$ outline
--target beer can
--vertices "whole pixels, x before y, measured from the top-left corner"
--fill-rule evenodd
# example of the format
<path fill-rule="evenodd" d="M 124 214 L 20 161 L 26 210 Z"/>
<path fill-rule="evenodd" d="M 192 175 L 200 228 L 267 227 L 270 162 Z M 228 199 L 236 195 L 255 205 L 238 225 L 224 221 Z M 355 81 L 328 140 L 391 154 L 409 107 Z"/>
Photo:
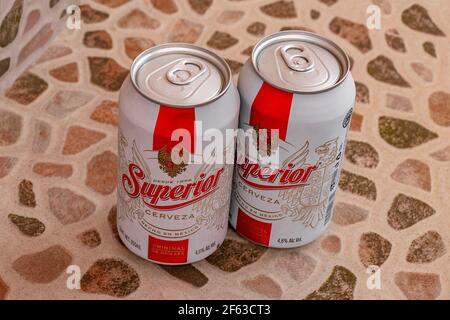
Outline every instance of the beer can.
<path fill-rule="evenodd" d="M 279 161 L 277 169 L 268 169 L 259 161 L 251 161 L 247 158 L 236 166 L 230 214 L 230 223 L 241 236 L 266 247 L 287 248 L 301 246 L 314 240 L 324 233 L 331 220 L 345 145 L 355 99 L 355 85 L 351 75 L 349 58 L 337 44 L 316 34 L 302 31 L 287 31 L 273 34 L 263 39 L 255 46 L 251 57 L 244 65 L 239 76 L 238 87 L 241 97 L 240 128 L 258 130 L 278 130 L 277 146 Z"/>
<path fill-rule="evenodd" d="M 142 258 L 161 264 L 174 265 L 191 263 L 202 259 L 213 253 L 222 243 L 227 233 L 233 165 L 209 159 L 191 160 L 196 156 L 201 155 L 206 143 L 203 133 L 214 129 L 225 136 L 226 129 L 237 129 L 240 101 L 238 92 L 231 80 L 231 72 L 226 62 L 215 54 L 202 48 L 186 44 L 164 44 L 146 50 L 135 59 L 131 67 L 130 74 L 121 87 L 119 101 L 119 132 L 118 141 L 119 163 L 117 223 L 120 238 L 128 249 Z M 233 144 L 222 145 L 218 153 L 224 153 L 231 148 L 234 153 Z M 181 157 L 176 162 L 173 157 L 177 154 Z"/>

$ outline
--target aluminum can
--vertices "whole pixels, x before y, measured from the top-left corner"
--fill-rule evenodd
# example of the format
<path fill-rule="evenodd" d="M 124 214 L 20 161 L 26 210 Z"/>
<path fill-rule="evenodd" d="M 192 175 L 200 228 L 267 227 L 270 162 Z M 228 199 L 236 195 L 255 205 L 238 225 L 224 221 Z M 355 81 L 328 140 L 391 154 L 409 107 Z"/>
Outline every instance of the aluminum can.
<path fill-rule="evenodd" d="M 227 129 L 237 129 L 239 113 L 239 93 L 231 81 L 231 71 L 224 60 L 210 51 L 189 44 L 165 44 L 148 49 L 136 57 L 131 67 L 130 74 L 123 84 L 119 95 L 119 128 L 118 145 L 119 161 L 117 223 L 120 238 L 128 249 L 142 258 L 161 264 L 173 265 L 186 264 L 203 259 L 211 254 L 221 245 L 227 232 L 233 165 L 205 159 L 196 162 L 188 161 L 176 161 L 171 157 L 174 147 L 180 155 L 198 155 L 206 144 L 201 133 L 213 128 L 224 134 Z M 177 129 L 188 135 L 176 140 L 173 135 Z M 220 152 L 233 147 L 225 144 Z M 177 147 L 180 141 L 184 144 L 182 148 Z"/>
<path fill-rule="evenodd" d="M 287 248 L 301 246 L 314 240 L 324 233 L 331 220 L 345 145 L 355 99 L 355 85 L 351 75 L 349 58 L 339 46 L 327 39 L 313 33 L 298 31 L 287 31 L 273 34 L 263 39 L 255 46 L 251 57 L 242 68 L 239 78 L 238 87 L 241 97 L 240 128 L 264 129 L 269 130 L 278 129 L 279 167 L 268 174 L 263 164 L 246 159 L 236 166 L 230 214 L 230 223 L 241 236 L 266 247 Z"/>

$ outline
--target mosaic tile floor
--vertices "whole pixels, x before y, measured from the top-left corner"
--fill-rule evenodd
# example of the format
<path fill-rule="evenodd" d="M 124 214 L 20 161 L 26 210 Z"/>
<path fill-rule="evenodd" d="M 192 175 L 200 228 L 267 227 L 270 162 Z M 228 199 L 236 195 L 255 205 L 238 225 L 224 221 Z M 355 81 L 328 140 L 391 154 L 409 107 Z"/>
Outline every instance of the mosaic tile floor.
<path fill-rule="evenodd" d="M 51 49 L 0 98 L 0 298 L 96 299 L 121 297 L 141 299 L 175 298 L 388 299 L 450 299 L 449 257 L 450 125 L 450 23 L 450 5 L 447 0 L 427 2 L 403 0 L 344 1 L 340 0 L 213 0 L 82 0 L 82 30 L 65 30 L 52 44 Z M 303 248 L 291 250 L 266 250 L 248 243 L 230 231 L 227 240 L 218 252 L 205 261 L 179 268 L 165 268 L 148 263 L 133 255 L 119 243 L 115 223 L 115 190 L 117 103 L 118 91 L 133 58 L 144 48 L 168 41 L 193 42 L 211 48 L 226 58 L 236 75 L 257 40 L 264 35 L 289 27 L 312 30 L 334 39 L 346 49 L 352 58 L 358 93 L 335 214 L 331 228 L 320 240 Z M 382 30 L 368 30 L 365 26 L 367 7 L 374 3 L 382 9 Z M 68 290 L 66 268 L 70 265 L 79 265 L 82 277 L 80 290 Z M 369 265 L 380 266 L 381 289 L 374 288 L 373 275 L 366 273 Z"/>

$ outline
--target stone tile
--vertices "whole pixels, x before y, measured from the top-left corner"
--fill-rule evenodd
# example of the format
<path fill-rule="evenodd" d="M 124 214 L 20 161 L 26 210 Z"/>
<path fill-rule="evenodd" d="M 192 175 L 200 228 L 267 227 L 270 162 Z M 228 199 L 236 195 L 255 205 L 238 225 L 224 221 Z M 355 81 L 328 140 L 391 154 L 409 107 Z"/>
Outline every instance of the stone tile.
<path fill-rule="evenodd" d="M 427 300 L 436 299 L 440 295 L 441 291 L 441 287 L 440 278 L 438 274 L 426 273 L 408 272 L 402 271 L 395 274 L 394 280 L 396 284 L 407 298 L 411 300 Z"/>
<path fill-rule="evenodd" d="M 26 105 L 30 104 L 32 102 L 37 98 L 48 88 L 48 84 L 42 79 L 36 75 L 29 72 L 25 72 L 15 81 L 11 88 L 8 89 L 5 94 L 7 97 L 21 104 Z"/>
<path fill-rule="evenodd" d="M 431 180 L 430 169 L 428 165 L 420 161 L 413 159 L 407 159 L 398 165 L 397 167 L 391 175 L 391 178 L 398 182 L 420 188 L 426 191 L 431 191 Z"/>
<path fill-rule="evenodd" d="M 346 145 L 345 156 L 349 162 L 362 167 L 369 168 L 376 168 L 379 162 L 379 156 L 377 150 L 369 144 L 365 142 L 358 141 L 352 140 L 348 140 Z"/>
<path fill-rule="evenodd" d="M 364 54 L 372 49 L 372 43 L 370 39 L 367 27 L 365 25 L 353 22 L 339 17 L 335 17 L 330 23 L 329 28 L 331 31 L 349 42 Z"/>
<path fill-rule="evenodd" d="M 247 30 L 247 32 L 255 36 L 263 36 L 265 32 L 266 28 L 266 26 L 264 23 L 260 22 L 254 22 L 248 26 L 246 30 Z"/>
<path fill-rule="evenodd" d="M 332 254 L 336 254 L 340 252 L 341 250 L 341 245 L 342 247 L 341 241 L 339 237 L 335 235 L 329 235 L 322 239 L 322 240 L 320 244 L 322 249 L 327 252 Z"/>
<path fill-rule="evenodd" d="M 5 146 L 15 144 L 18 140 L 21 134 L 22 128 L 22 118 L 18 115 L 12 112 L 4 110 L 0 110 L 0 146 Z"/>
<path fill-rule="evenodd" d="M 368 87 L 364 84 L 357 81 L 355 82 L 356 88 L 356 100 L 357 102 L 366 104 L 370 102 L 370 96 Z"/>
<path fill-rule="evenodd" d="M 49 42 L 52 37 L 54 33 L 52 29 L 51 23 L 48 23 L 41 28 L 39 32 L 35 35 L 33 37 L 21 50 L 18 57 L 18 64 L 20 64 L 24 61 L 33 53 L 37 51 L 43 47 Z"/>
<path fill-rule="evenodd" d="M 316 32 L 312 29 L 304 26 L 298 25 L 287 25 L 289 26 L 284 26 L 279 30 L 282 31 L 297 30 L 311 32 L 315 33 Z"/>
<path fill-rule="evenodd" d="M 210 38 L 207 42 L 207 45 L 215 49 L 222 50 L 229 48 L 238 43 L 238 39 L 237 39 L 230 34 L 225 32 L 216 31 Z"/>
<path fill-rule="evenodd" d="M 103 294 L 115 297 L 125 297 L 136 291 L 140 285 L 140 278 L 136 271 L 128 264 L 120 259 L 110 258 L 97 260 L 83 276 L 81 280 L 81 290 L 88 293 Z"/>
<path fill-rule="evenodd" d="M 119 19 L 118 23 L 119 27 L 127 29 L 156 29 L 160 26 L 160 22 L 155 19 L 150 17 L 142 11 L 138 9 L 134 9 L 120 19 Z"/>
<path fill-rule="evenodd" d="M 28 254 L 22 256 L 13 262 L 13 269 L 29 282 L 42 284 L 49 283 L 57 279 L 66 269 L 72 263 L 72 255 L 63 247 L 59 245 L 54 245 L 42 251 Z"/>
<path fill-rule="evenodd" d="M 189 21 L 185 19 L 179 19 L 169 34 L 168 38 L 170 42 L 175 42 L 194 43 L 198 40 L 204 28 L 205 27 L 201 24 Z"/>
<path fill-rule="evenodd" d="M 435 123 L 441 126 L 448 127 L 450 126 L 450 93 L 440 91 L 432 93 L 428 100 L 430 116 Z"/>
<path fill-rule="evenodd" d="M 333 218 L 332 217 L 333 222 L 339 225 L 344 226 L 350 225 L 366 220 L 369 215 L 369 211 L 365 209 L 352 204 L 350 204 L 343 202 L 337 202 L 334 209 Z"/>
<path fill-rule="evenodd" d="M 91 76 L 91 82 L 99 86 L 108 91 L 118 91 L 127 76 L 129 71 L 118 64 L 114 59 L 105 57 L 88 57 Z"/>
<path fill-rule="evenodd" d="M 389 29 L 385 34 L 385 39 L 388 46 L 394 50 L 401 53 L 405 53 L 407 50 L 403 38 L 401 37 L 396 29 Z"/>
<path fill-rule="evenodd" d="M 338 2 L 338 0 L 318 0 L 322 3 L 328 6 L 331 6 Z"/>
<path fill-rule="evenodd" d="M 213 1 L 214 0 L 188 0 L 189 3 L 192 9 L 199 14 L 205 14 L 205 13 L 209 8 L 211 5 Z"/>
<path fill-rule="evenodd" d="M 406 260 L 411 263 L 428 263 L 432 262 L 441 257 L 445 255 L 447 251 L 444 243 L 441 236 L 438 232 L 434 231 L 429 231 L 413 240 L 409 248 L 407 255 Z"/>
<path fill-rule="evenodd" d="M 68 48 L 69 47 L 51 45 L 43 54 L 38 60 L 37 63 L 41 63 L 56 59 L 61 57 L 66 56 L 72 53 L 72 49 Z"/>
<path fill-rule="evenodd" d="M 171 275 L 182 281 L 186 282 L 198 288 L 203 287 L 208 282 L 208 278 L 199 270 L 195 267 L 190 264 L 189 265 L 173 266 L 161 266 L 161 268 Z"/>
<path fill-rule="evenodd" d="M 340 266 L 335 266 L 330 276 L 322 285 L 319 289 L 313 292 L 306 297 L 307 300 L 352 300 L 354 291 L 356 284 L 357 279 L 355 275 L 349 270 L 344 267 Z"/>
<path fill-rule="evenodd" d="M 260 274 L 252 278 L 245 279 L 241 282 L 244 287 L 248 289 L 257 293 L 258 294 L 271 299 L 277 299 L 281 298 L 283 292 L 282 289 L 278 283 L 267 275 Z"/>
<path fill-rule="evenodd" d="M 339 183 L 339 187 L 343 190 L 366 198 L 370 200 L 376 200 L 377 194 L 376 186 L 374 182 L 363 176 L 352 173 L 345 170 L 342 170 L 340 179 Z"/>
<path fill-rule="evenodd" d="M 20 232 L 27 236 L 34 237 L 41 235 L 45 230 L 45 225 L 39 220 L 35 218 L 22 216 L 10 213 L 8 217 L 13 224 L 18 228 Z"/>
<path fill-rule="evenodd" d="M 223 11 L 219 16 L 218 15 L 217 22 L 224 25 L 231 25 L 236 23 L 240 20 L 241 20 L 244 15 L 244 12 L 239 10 L 225 10 L 227 11 Z"/>
<path fill-rule="evenodd" d="M 2 157 L 4 156 L 0 157 L 0 179 L 3 178 L 8 175 L 13 168 L 16 164 L 18 159 L 14 157 Z"/>
<path fill-rule="evenodd" d="M 85 46 L 89 48 L 110 49 L 113 47 L 113 42 L 112 38 L 107 31 L 103 30 L 98 30 L 94 31 L 89 31 L 84 34 L 83 42 Z"/>
<path fill-rule="evenodd" d="M 176 3 L 174 0 L 152 0 L 150 1 L 153 6 L 160 11 L 167 14 L 172 14 L 177 12 L 178 11 Z"/>
<path fill-rule="evenodd" d="M 250 46 L 245 49 L 241 52 L 242 54 L 250 57 L 252 54 L 252 53 L 254 46 L 252 46 L 254 45 Z"/>
<path fill-rule="evenodd" d="M 433 208 L 426 203 L 420 200 L 407 196 L 403 194 L 400 194 L 395 197 L 387 215 L 387 220 L 389 225 L 396 230 L 401 230 L 406 229 L 435 214 L 436 212 Z"/>
<path fill-rule="evenodd" d="M 92 113 L 90 117 L 93 120 L 101 123 L 108 124 L 115 126 L 119 125 L 118 124 L 118 106 L 117 102 L 109 100 L 103 100 L 96 108 Z"/>
<path fill-rule="evenodd" d="M 391 59 L 383 55 L 379 55 L 379 56 L 369 62 L 367 66 L 367 71 L 372 77 L 381 82 L 402 87 L 412 87 L 399 73 L 395 67 Z"/>
<path fill-rule="evenodd" d="M 35 153 L 41 153 L 45 152 L 50 142 L 51 132 L 51 128 L 49 124 L 45 122 L 40 120 L 36 120 L 33 127 L 33 132 L 32 151 Z"/>
<path fill-rule="evenodd" d="M 106 195 L 111 193 L 115 190 L 117 182 L 117 155 L 110 151 L 106 151 L 93 157 L 89 162 L 87 166 L 87 172 L 86 185 L 101 194 Z"/>
<path fill-rule="evenodd" d="M 41 15 L 39 10 L 38 9 L 34 9 L 36 10 L 33 10 L 28 14 L 27 19 L 23 33 L 25 34 L 35 26 L 39 20 Z"/>
<path fill-rule="evenodd" d="M 133 37 L 129 37 L 124 40 L 125 51 L 127 55 L 130 59 L 134 59 L 135 58 L 143 51 L 148 48 L 155 46 L 155 44 L 152 40 L 145 38 Z"/>
<path fill-rule="evenodd" d="M 272 17 L 281 19 L 296 18 L 297 16 L 295 6 L 293 1 L 288 1 L 282 0 L 280 1 L 275 1 L 275 2 L 264 5 L 260 8 L 262 12 Z"/>
<path fill-rule="evenodd" d="M 388 93 L 386 97 L 386 106 L 391 109 L 399 111 L 410 112 L 413 110 L 412 102 L 409 98 L 393 94 Z"/>
<path fill-rule="evenodd" d="M 23 0 L 16 0 L 3 19 L 0 25 L 0 47 L 4 48 L 10 44 L 16 37 L 18 32 L 23 10 Z M 6 9 L 5 7 L 1 9 Z"/>
<path fill-rule="evenodd" d="M 434 76 L 432 71 L 422 63 L 411 63 L 411 67 L 414 72 L 425 82 L 429 83 L 433 81 Z"/>
<path fill-rule="evenodd" d="M 108 214 L 108 222 L 110 226 L 112 234 L 116 239 L 120 240 L 119 234 L 117 226 L 117 208 L 115 204 L 110 210 Z"/>
<path fill-rule="evenodd" d="M 3 279 L 0 276 L 0 300 L 4 300 L 5 299 L 7 295 L 9 290 L 9 286 L 5 283 Z"/>
<path fill-rule="evenodd" d="M 432 132 L 416 122 L 407 120 L 384 116 L 379 117 L 379 131 L 380 135 L 386 142 L 395 147 L 400 149 L 411 148 L 415 147 L 434 139 L 439 136 L 433 132 Z"/>
<path fill-rule="evenodd" d="M 423 46 L 424 51 L 430 55 L 431 56 L 435 58 L 437 57 L 437 55 L 435 47 L 433 43 L 429 41 L 425 41 L 427 42 L 424 42 L 422 46 Z"/>
<path fill-rule="evenodd" d="M 363 117 L 362 115 L 356 112 L 353 112 L 350 126 L 350 130 L 353 131 L 361 132 L 362 129 Z"/>
<path fill-rule="evenodd" d="M 230 68 L 233 75 L 238 74 L 239 74 L 241 67 L 242 69 L 243 64 L 237 61 L 232 60 L 228 59 L 225 59 Z"/>
<path fill-rule="evenodd" d="M 37 162 L 33 167 L 33 172 L 41 176 L 46 177 L 58 177 L 67 178 L 71 176 L 73 172 L 72 166 L 68 164 L 62 164 L 47 162 Z"/>
<path fill-rule="evenodd" d="M 120 6 L 128 2 L 130 0 L 93 0 L 96 2 L 112 8 L 115 8 Z"/>
<path fill-rule="evenodd" d="M 73 83 L 78 81 L 79 74 L 78 70 L 78 66 L 76 62 L 72 63 L 69 63 L 59 67 L 53 69 L 49 71 L 50 75 L 59 80 L 64 82 L 68 82 Z"/>
<path fill-rule="evenodd" d="M 372 0 L 372 3 L 378 6 L 384 14 L 389 15 L 392 13 L 392 6 L 389 0 Z"/>
<path fill-rule="evenodd" d="M 11 58 L 7 57 L 9 58 L 5 58 L 1 60 L 0 61 L 0 78 L 8 71 L 10 66 Z"/>
<path fill-rule="evenodd" d="M 85 5 L 80 5 L 79 7 L 81 11 L 81 16 L 82 22 L 88 24 L 92 24 L 101 22 L 105 20 L 109 17 L 109 14 L 99 10 L 93 8 L 88 4 L 83 4 Z"/>
<path fill-rule="evenodd" d="M 316 268 L 317 262 L 314 258 L 304 253 L 290 250 L 286 250 L 275 260 L 274 264 L 277 270 L 281 270 L 286 273 L 294 280 L 298 283 L 301 283 L 307 280 L 312 274 Z"/>
<path fill-rule="evenodd" d="M 99 232 L 95 229 L 91 229 L 86 231 L 85 231 L 80 234 L 77 236 L 80 241 L 86 246 L 90 248 L 94 248 L 99 246 L 101 243 L 101 237 Z"/>
<path fill-rule="evenodd" d="M 435 160 L 444 162 L 445 161 L 450 161 L 450 145 L 442 149 L 432 153 L 430 156 Z"/>
<path fill-rule="evenodd" d="M 59 2 L 61 0 L 50 0 L 49 3 L 49 7 L 52 8 L 56 6 Z"/>
<path fill-rule="evenodd" d="M 358 252 L 361 263 L 366 267 L 368 267 L 372 265 L 381 266 L 388 258 L 392 249 L 392 245 L 389 241 L 378 234 L 373 232 L 369 232 L 363 234 L 360 239 Z"/>
<path fill-rule="evenodd" d="M 310 16 L 312 20 L 316 20 L 319 19 L 321 15 L 320 11 L 312 9 L 310 12 Z"/>
<path fill-rule="evenodd" d="M 20 204 L 29 207 L 35 207 L 36 203 L 35 194 L 33 190 L 33 184 L 31 181 L 23 179 L 19 184 L 18 187 L 18 192 L 19 200 Z"/>
<path fill-rule="evenodd" d="M 249 243 L 240 242 L 233 240 L 229 239 L 225 239 L 225 240 L 219 249 L 214 252 L 213 254 L 206 258 L 207 262 L 217 267 L 223 271 L 230 272 L 234 272 L 240 269 L 245 266 L 255 262 L 262 256 L 266 249 L 262 247 Z"/>
<path fill-rule="evenodd" d="M 100 132 L 77 126 L 71 126 L 68 130 L 65 143 L 62 151 L 63 155 L 71 155 L 76 154 L 86 149 L 92 145 L 98 142 L 106 137 L 106 134 Z"/>
<path fill-rule="evenodd" d="M 96 207 L 91 201 L 80 195 L 75 193 L 69 189 L 56 187 L 51 187 L 48 191 L 49 204 L 50 210 L 60 222 L 64 225 L 72 224 L 87 218 L 94 213 Z"/>
<path fill-rule="evenodd" d="M 45 107 L 47 113 L 58 118 L 63 118 L 77 109 L 86 105 L 95 97 L 94 94 L 82 91 L 72 90 L 60 90 L 51 98 Z"/>
<path fill-rule="evenodd" d="M 404 10 L 401 17 L 404 24 L 413 30 L 437 36 L 446 36 L 433 21 L 429 15 L 427 10 L 423 7 L 417 4 L 415 4 L 410 7 Z"/>

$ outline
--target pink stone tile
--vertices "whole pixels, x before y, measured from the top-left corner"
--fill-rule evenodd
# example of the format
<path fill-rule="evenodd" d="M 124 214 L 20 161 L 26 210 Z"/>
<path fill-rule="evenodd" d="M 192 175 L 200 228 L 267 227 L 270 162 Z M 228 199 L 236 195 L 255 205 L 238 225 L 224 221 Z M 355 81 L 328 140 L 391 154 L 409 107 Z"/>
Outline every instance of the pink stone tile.
<path fill-rule="evenodd" d="M 21 50 L 18 57 L 18 64 L 20 64 L 30 56 L 30 55 L 38 50 L 48 43 L 47 42 L 52 38 L 53 32 L 51 24 L 49 23 L 42 27 L 40 30 Z"/>
<path fill-rule="evenodd" d="M 33 283 L 49 283 L 53 281 L 61 275 L 72 261 L 72 255 L 63 247 L 59 245 L 54 245 L 42 251 L 24 255 L 20 257 L 13 262 L 13 269 L 25 279 Z"/>

